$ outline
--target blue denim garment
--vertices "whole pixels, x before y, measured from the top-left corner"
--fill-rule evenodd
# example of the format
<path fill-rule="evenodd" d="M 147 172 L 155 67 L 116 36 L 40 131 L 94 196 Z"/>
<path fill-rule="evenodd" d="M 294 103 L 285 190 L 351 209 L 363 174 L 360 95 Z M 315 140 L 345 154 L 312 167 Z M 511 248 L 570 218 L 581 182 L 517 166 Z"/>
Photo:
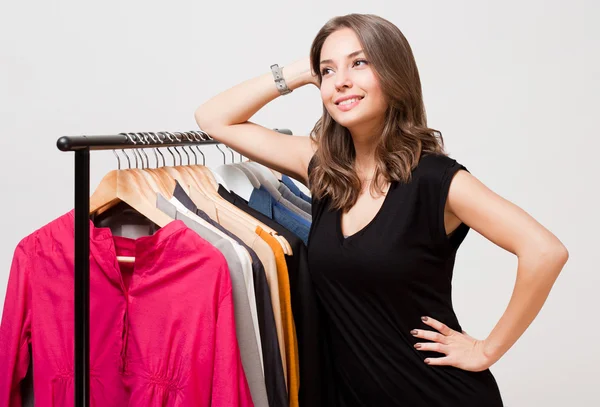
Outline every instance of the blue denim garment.
<path fill-rule="evenodd" d="M 303 218 L 297 215 L 276 201 L 266 189 L 262 186 L 258 189 L 254 189 L 250 197 L 249 206 L 258 211 L 269 218 L 274 220 L 281 225 L 295 234 L 307 244 L 310 227 L 310 223 Z"/>
<path fill-rule="evenodd" d="M 289 176 L 282 174 L 282 181 L 291 191 L 293 193 L 304 200 L 309 203 L 312 203 L 312 198 L 303 193 L 293 181 Z"/>

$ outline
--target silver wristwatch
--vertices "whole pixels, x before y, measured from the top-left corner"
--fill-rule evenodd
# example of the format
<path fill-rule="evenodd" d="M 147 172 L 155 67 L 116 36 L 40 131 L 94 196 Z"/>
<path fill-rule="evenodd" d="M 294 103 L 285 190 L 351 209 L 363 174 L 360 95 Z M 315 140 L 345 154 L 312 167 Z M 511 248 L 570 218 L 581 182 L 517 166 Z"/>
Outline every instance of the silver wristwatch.
<path fill-rule="evenodd" d="M 286 95 L 292 92 L 288 87 L 283 77 L 282 70 L 278 65 L 279 64 L 275 64 L 270 66 L 275 82 L 276 86 L 281 95 Z"/>

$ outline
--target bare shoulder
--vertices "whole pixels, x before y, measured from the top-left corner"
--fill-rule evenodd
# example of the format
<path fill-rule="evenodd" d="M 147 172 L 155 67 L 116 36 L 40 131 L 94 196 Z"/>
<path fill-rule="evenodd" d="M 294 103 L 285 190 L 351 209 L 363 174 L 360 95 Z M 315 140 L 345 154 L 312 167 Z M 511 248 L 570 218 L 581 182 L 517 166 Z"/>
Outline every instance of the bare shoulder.
<path fill-rule="evenodd" d="M 566 254 L 566 250 L 560 241 L 547 229 L 538 222 L 523 209 L 493 191 L 471 173 L 460 169 L 453 177 L 449 189 L 446 210 L 476 231 L 497 245 L 514 254 L 518 255 L 530 250 Z"/>
<path fill-rule="evenodd" d="M 307 136 L 307 146 L 306 150 L 303 155 L 303 166 L 302 179 L 298 180 L 308 187 L 308 171 L 309 165 L 315 154 L 317 150 L 317 145 L 313 139 L 309 136 Z"/>

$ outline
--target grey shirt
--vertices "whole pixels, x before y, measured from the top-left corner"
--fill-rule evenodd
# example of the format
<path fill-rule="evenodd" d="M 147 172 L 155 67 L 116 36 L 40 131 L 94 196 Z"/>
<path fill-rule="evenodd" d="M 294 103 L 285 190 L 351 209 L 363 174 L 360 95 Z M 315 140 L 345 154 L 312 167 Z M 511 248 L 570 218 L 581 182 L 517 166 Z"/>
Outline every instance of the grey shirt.
<path fill-rule="evenodd" d="M 242 362 L 252 397 L 255 406 L 269 407 L 261 360 L 254 325 L 252 321 L 247 290 L 245 283 L 241 262 L 231 242 L 190 218 L 177 210 L 175 206 L 162 196 L 158 193 L 156 207 L 174 219 L 183 221 L 186 226 L 195 231 L 201 237 L 213 245 L 224 255 L 230 271 L 233 297 L 236 331 Z"/>
<path fill-rule="evenodd" d="M 278 190 L 284 198 L 297 207 L 309 215 L 311 214 L 311 204 L 307 202 L 301 198 L 297 196 L 284 184 L 280 183 L 278 187 Z"/>

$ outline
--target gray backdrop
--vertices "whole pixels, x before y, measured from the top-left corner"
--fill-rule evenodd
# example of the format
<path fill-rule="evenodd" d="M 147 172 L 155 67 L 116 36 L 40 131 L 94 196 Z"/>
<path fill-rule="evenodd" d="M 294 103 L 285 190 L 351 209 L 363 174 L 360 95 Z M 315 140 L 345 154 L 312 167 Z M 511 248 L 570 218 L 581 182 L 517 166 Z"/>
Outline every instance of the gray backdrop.
<path fill-rule="evenodd" d="M 0 14 L 0 185 L 1 195 L 0 296 L 3 300 L 13 251 L 19 240 L 73 207 L 73 155 L 57 151 L 54 141 L 62 135 L 111 134 L 127 131 L 195 130 L 194 108 L 214 94 L 248 78 L 267 72 L 272 63 L 287 64 L 305 55 L 316 32 L 330 17 L 351 12 L 377 13 L 398 25 L 410 41 L 419 66 L 430 126 L 442 130 L 450 154 L 495 191 L 526 210 L 559 237 L 570 251 L 570 259 L 536 321 L 519 341 L 493 368 L 507 406 L 598 406 L 599 337 L 597 288 L 600 284 L 598 254 L 598 130 L 591 113 L 598 108 L 600 62 L 598 50 L 600 8 L 597 1 L 505 1 L 500 4 L 476 1 L 383 1 L 307 2 L 257 1 L 234 4 L 182 0 L 170 1 L 38 1 L 3 2 Z M 471 335 L 484 339 L 502 314 L 512 292 L 517 263 L 516 258 L 472 231 L 458 254 L 454 284 L 454 304 L 462 325 Z M 306 136 L 322 112 L 318 90 L 308 86 L 277 100 L 258 113 L 252 120 L 269 127 L 286 127 Z M 92 190 L 105 173 L 117 166 L 111 152 L 92 153 Z M 218 165 L 223 159 L 218 149 L 207 148 L 208 165 Z"/>

